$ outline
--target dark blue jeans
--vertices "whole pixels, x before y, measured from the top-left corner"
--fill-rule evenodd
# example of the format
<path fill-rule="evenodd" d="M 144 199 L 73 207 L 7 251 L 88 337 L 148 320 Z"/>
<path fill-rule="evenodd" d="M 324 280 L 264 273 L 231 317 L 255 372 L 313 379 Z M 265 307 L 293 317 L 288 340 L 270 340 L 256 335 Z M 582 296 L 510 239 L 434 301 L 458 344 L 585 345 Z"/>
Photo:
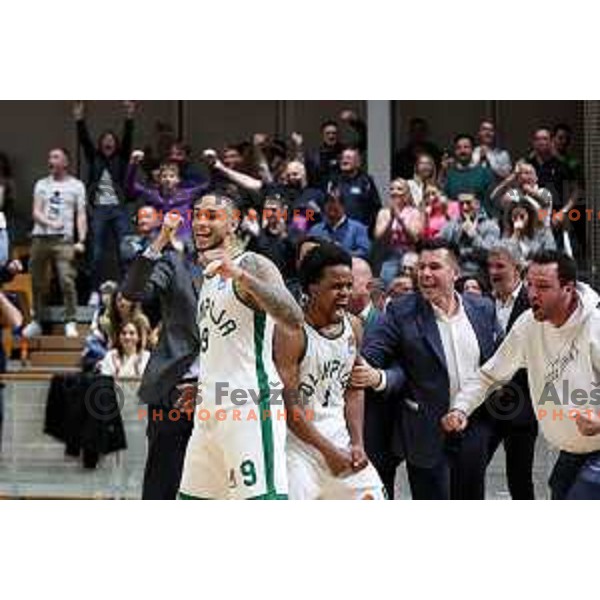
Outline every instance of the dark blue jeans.
<path fill-rule="evenodd" d="M 600 452 L 579 455 L 560 451 L 561 452 L 552 472 L 549 483 L 552 491 L 552 500 L 583 500 L 600 499 Z"/>
<path fill-rule="evenodd" d="M 97 291 L 102 281 L 102 265 L 106 260 L 107 252 L 109 248 L 108 241 L 111 231 L 115 239 L 121 277 L 124 275 L 123 270 L 123 262 L 120 255 L 120 247 L 121 241 L 130 228 L 129 217 L 128 212 L 124 206 L 120 205 L 113 205 L 109 206 L 97 206 L 92 209 L 91 226 L 93 240 L 92 253 L 92 290 Z"/>

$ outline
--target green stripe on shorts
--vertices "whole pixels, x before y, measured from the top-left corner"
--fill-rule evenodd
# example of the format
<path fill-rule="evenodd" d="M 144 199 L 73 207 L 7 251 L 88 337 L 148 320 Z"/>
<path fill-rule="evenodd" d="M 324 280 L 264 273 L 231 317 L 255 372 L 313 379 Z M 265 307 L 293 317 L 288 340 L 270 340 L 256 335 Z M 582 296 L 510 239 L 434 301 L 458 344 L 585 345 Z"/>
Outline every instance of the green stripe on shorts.
<path fill-rule="evenodd" d="M 265 409 L 270 411 L 269 402 L 270 396 L 269 383 L 263 360 L 266 314 L 263 312 L 254 311 L 254 339 L 256 367 L 256 372 L 259 388 L 260 397 L 261 423 L 261 429 L 263 453 L 266 481 L 266 494 L 263 496 L 271 496 L 276 495 L 274 479 L 274 446 L 273 431 L 271 415 L 267 418 L 263 418 Z"/>

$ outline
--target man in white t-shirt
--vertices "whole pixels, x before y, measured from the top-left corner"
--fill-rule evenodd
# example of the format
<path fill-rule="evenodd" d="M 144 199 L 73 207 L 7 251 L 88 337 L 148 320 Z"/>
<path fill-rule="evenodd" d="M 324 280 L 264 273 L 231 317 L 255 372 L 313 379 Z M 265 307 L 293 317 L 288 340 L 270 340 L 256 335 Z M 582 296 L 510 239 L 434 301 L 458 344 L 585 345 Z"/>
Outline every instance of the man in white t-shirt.
<path fill-rule="evenodd" d="M 75 256 L 84 252 L 87 229 L 85 187 L 83 183 L 68 173 L 69 161 L 68 151 L 61 148 L 54 148 L 49 153 L 48 161 L 49 175 L 37 181 L 34 187 L 32 244 L 31 249 L 30 269 L 32 277 L 33 305 L 33 321 L 23 330 L 23 335 L 29 338 L 42 334 L 40 322 L 46 290 L 46 270 L 51 265 L 55 265 L 65 306 L 65 336 L 70 337 L 77 337 L 76 318 L 77 296 L 75 281 L 76 271 L 74 264 Z"/>

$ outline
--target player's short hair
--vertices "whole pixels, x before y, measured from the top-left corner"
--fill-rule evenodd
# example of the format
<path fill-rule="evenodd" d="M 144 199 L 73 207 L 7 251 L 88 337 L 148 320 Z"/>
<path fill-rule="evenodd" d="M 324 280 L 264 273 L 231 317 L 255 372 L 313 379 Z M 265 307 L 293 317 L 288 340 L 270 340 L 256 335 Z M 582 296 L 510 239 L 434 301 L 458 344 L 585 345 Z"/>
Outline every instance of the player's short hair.
<path fill-rule="evenodd" d="M 204 197 L 211 196 L 216 198 L 216 204 L 220 207 L 224 207 L 229 210 L 233 211 L 239 208 L 239 201 L 231 195 L 225 194 L 221 192 L 215 191 L 207 191 L 207 192 L 195 198 L 193 204 L 193 209 L 196 209 L 202 201 Z"/>
<path fill-rule="evenodd" d="M 299 271 L 299 279 L 303 291 L 307 293 L 310 285 L 319 282 L 323 276 L 326 267 L 345 266 L 352 268 L 352 258 L 350 254 L 340 246 L 332 242 L 321 240 L 318 246 L 311 249 L 306 255 L 302 261 Z"/>
<path fill-rule="evenodd" d="M 556 263 L 558 268 L 558 276 L 561 287 L 568 284 L 575 284 L 577 280 L 577 264 L 575 260 L 564 253 L 556 250 L 542 250 L 533 254 L 530 258 L 530 264 L 546 265 Z"/>

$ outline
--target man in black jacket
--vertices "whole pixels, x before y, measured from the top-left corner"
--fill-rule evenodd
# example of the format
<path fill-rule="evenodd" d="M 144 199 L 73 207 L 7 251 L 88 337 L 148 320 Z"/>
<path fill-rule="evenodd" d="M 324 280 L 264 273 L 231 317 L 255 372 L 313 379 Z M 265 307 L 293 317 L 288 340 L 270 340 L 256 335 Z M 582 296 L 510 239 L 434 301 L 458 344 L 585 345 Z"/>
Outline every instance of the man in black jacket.
<path fill-rule="evenodd" d="M 490 438 L 490 461 L 499 444 L 503 443 L 506 456 L 506 473 L 509 490 L 512 498 L 521 500 L 534 499 L 533 472 L 534 451 L 538 430 L 537 420 L 533 411 L 528 384 L 527 369 L 521 369 L 504 388 L 494 393 L 487 403 L 487 409 L 492 418 L 488 421 L 492 426 Z M 508 240 L 503 240 L 491 247 L 488 257 L 488 272 L 495 300 L 497 318 L 504 335 L 508 333 L 519 316 L 530 307 L 526 289 L 521 278 L 521 266 L 523 262 L 518 244 Z"/>
<path fill-rule="evenodd" d="M 147 429 L 148 447 L 142 495 L 142 499 L 175 499 L 179 485 L 186 448 L 193 426 L 193 415 L 188 411 L 181 411 L 179 418 L 173 418 L 172 409 L 186 408 L 181 404 L 182 396 L 194 397 L 198 376 L 199 337 L 196 322 L 197 303 L 201 282 L 201 274 L 194 258 L 180 254 L 167 248 L 182 217 L 167 215 L 160 233 L 150 246 L 134 260 L 130 268 L 122 291 L 124 296 L 131 301 L 143 301 L 149 313 L 159 314 L 162 322 L 158 343 L 146 367 L 138 393 L 142 402 L 148 404 L 148 425 Z"/>
<path fill-rule="evenodd" d="M 125 120 L 123 134 L 120 141 L 115 133 L 109 130 L 104 132 L 99 136 L 97 146 L 93 143 L 84 118 L 84 102 L 75 103 L 73 113 L 77 127 L 78 141 L 82 148 L 87 164 L 86 188 L 91 209 L 91 225 L 93 242 L 92 255 L 92 294 L 90 298 L 90 305 L 98 305 L 100 300 L 98 292 L 101 281 L 102 265 L 105 260 L 110 231 L 116 240 L 121 270 L 123 266 L 120 259 L 120 244 L 129 227 L 129 219 L 125 204 L 124 182 L 132 147 L 135 105 L 132 101 L 125 101 L 124 105 L 125 109 Z"/>

